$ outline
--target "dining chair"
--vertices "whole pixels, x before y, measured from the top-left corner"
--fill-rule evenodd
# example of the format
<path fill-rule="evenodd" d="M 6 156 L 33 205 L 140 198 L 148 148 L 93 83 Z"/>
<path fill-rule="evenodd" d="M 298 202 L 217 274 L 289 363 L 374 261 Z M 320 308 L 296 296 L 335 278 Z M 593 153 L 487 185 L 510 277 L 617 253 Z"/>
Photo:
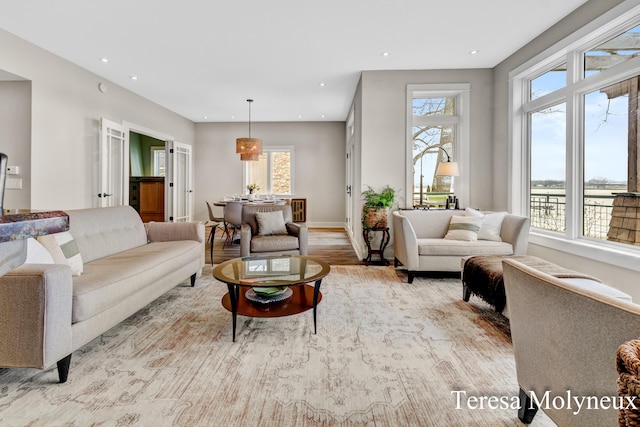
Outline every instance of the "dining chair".
<path fill-rule="evenodd" d="M 228 244 L 234 241 L 242 223 L 242 212 L 243 202 L 235 201 L 230 201 L 226 203 L 224 214 L 224 219 L 227 229 L 227 236 L 224 243 L 223 248 Z"/>
<path fill-rule="evenodd" d="M 208 237 L 208 241 L 210 241 L 210 261 L 213 266 L 213 250 L 214 244 L 215 232 L 219 227 L 224 226 L 224 231 L 226 231 L 226 225 L 224 222 L 224 218 L 215 217 L 212 207 L 209 202 L 205 201 L 207 206 L 209 215 L 209 220 L 206 224 L 206 226 L 211 226 L 211 230 Z"/>

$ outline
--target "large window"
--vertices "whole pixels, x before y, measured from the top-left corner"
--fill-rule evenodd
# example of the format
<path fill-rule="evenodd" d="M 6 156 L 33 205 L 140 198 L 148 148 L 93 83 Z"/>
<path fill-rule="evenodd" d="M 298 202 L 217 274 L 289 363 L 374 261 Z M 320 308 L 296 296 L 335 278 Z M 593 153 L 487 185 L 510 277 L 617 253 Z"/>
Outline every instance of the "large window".
<path fill-rule="evenodd" d="M 436 175 L 437 164 L 448 160 L 462 162 L 464 157 L 461 153 L 465 151 L 468 142 L 465 116 L 468 96 L 468 85 L 408 85 L 408 121 L 410 152 L 408 168 L 409 193 L 406 198 L 413 207 L 445 207 L 447 196 L 455 194 L 463 200 L 463 205 L 468 201 L 460 196 L 465 191 L 459 177 Z"/>
<path fill-rule="evenodd" d="M 268 194 L 293 194 L 293 155 L 294 151 L 293 147 L 264 147 L 263 152 L 258 161 L 250 161 L 244 162 L 244 185 L 253 184 L 257 184 L 259 188 L 259 193 Z"/>
<path fill-rule="evenodd" d="M 634 212 L 640 213 L 640 203 L 630 201 L 639 190 L 638 90 L 640 83 L 640 39 L 640 8 L 635 8 L 623 19 L 597 26 L 595 31 L 584 30 L 559 46 L 556 52 L 534 58 L 511 75 L 511 93 L 515 114 L 512 120 L 513 147 L 511 161 L 512 178 L 511 199 L 513 210 L 530 216 L 536 243 L 560 247 L 559 242 L 564 241 L 584 245 L 582 255 L 594 255 L 593 248 L 640 253 L 640 221 L 629 221 L 631 204 L 639 206 Z"/>

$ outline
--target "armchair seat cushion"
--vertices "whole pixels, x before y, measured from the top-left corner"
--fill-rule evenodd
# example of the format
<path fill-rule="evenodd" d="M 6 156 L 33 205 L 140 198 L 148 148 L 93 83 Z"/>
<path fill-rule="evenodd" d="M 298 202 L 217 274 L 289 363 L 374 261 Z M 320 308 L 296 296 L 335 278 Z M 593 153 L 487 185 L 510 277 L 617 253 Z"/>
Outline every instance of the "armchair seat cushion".
<path fill-rule="evenodd" d="M 297 236 L 287 235 L 258 236 L 260 235 L 251 237 L 251 244 L 250 242 L 251 252 L 274 252 L 298 250 L 299 248 Z"/>
<path fill-rule="evenodd" d="M 502 242 L 479 240 L 473 242 L 471 246 L 468 241 L 428 238 L 426 239 L 417 239 L 418 247 L 418 254 L 421 256 L 459 256 L 461 257 L 473 255 L 509 255 L 513 254 L 513 247 L 510 243 Z"/>

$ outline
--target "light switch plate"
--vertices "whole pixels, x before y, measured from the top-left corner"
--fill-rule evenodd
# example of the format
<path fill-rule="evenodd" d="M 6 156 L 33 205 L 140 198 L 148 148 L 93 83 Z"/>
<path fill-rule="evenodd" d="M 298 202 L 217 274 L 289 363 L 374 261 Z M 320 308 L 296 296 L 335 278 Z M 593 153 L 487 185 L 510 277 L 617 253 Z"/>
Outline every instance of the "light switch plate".
<path fill-rule="evenodd" d="M 5 184 L 5 188 L 8 189 L 22 189 L 22 182 L 23 180 L 19 178 L 7 178 Z"/>
<path fill-rule="evenodd" d="M 10 175 L 18 175 L 20 172 L 20 167 L 18 166 L 7 166 L 7 174 Z"/>

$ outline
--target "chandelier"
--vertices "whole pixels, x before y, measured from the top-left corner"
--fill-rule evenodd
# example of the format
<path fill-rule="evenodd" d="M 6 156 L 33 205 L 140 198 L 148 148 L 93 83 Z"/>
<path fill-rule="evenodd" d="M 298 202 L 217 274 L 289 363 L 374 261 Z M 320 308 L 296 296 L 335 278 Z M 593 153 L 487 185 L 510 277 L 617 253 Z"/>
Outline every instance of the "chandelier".
<path fill-rule="evenodd" d="M 262 140 L 255 138 L 251 138 L 251 103 L 254 101 L 251 99 L 246 99 L 249 104 L 249 137 L 247 138 L 244 137 L 236 139 L 236 153 L 241 155 L 240 156 L 241 161 L 258 161 L 259 157 L 262 153 Z"/>

